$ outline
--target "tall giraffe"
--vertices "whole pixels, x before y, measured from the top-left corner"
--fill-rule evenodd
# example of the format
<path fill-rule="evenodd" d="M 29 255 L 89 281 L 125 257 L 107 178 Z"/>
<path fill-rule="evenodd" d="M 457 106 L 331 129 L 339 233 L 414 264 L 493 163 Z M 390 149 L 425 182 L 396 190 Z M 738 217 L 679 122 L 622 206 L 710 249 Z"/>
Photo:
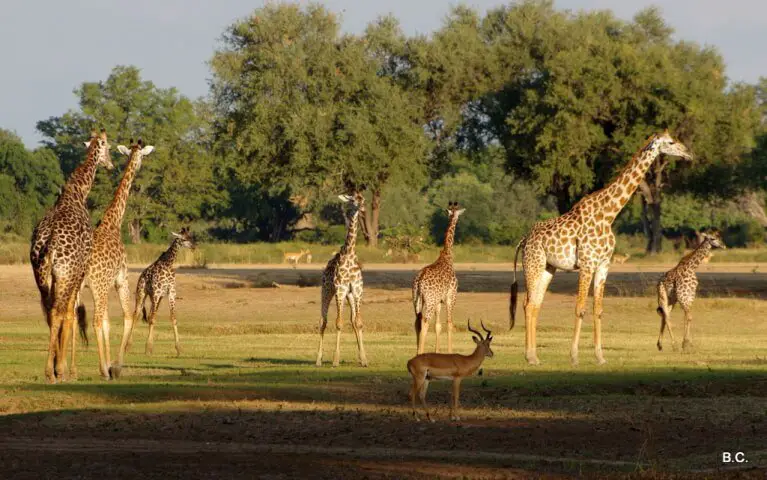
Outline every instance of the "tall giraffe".
<path fill-rule="evenodd" d="M 364 197 L 359 192 L 352 195 L 339 195 L 339 199 L 346 204 L 347 235 L 344 244 L 328 263 L 322 274 L 321 317 L 320 324 L 320 339 L 316 365 L 321 367 L 322 363 L 324 333 L 327 325 L 327 319 L 330 302 L 335 296 L 337 309 L 336 326 L 337 332 L 336 347 L 333 359 L 333 367 L 338 366 L 340 361 L 340 342 L 342 326 L 342 315 L 344 298 L 349 302 L 351 313 L 351 323 L 356 335 L 360 365 L 364 367 L 368 365 L 363 343 L 361 309 L 361 303 L 363 291 L 363 281 L 362 272 L 355 251 L 359 216 L 364 210 Z"/>
<path fill-rule="evenodd" d="M 30 253 L 30 259 L 36 283 L 41 295 L 41 302 L 50 333 L 45 371 L 46 380 L 50 383 L 66 380 L 67 367 L 66 356 L 68 343 L 72 340 L 71 377 L 76 378 L 74 331 L 76 323 L 80 324 L 81 333 L 85 338 L 84 309 L 78 312 L 79 321 L 75 322 L 75 308 L 79 301 L 80 293 L 87 270 L 93 243 L 93 234 L 86 202 L 94 180 L 97 167 L 102 165 L 111 170 L 112 166 L 106 132 L 102 129 L 100 134 L 93 133 L 90 140 L 86 142 L 87 154 L 85 161 L 77 167 L 68 180 L 55 204 L 46 214 L 33 231 Z"/>
<path fill-rule="evenodd" d="M 118 144 L 118 151 L 129 158 L 124 174 L 112 201 L 106 209 L 100 222 L 93 233 L 93 249 L 90 261 L 87 280 L 94 300 L 94 312 L 93 325 L 97 340 L 100 375 L 108 380 L 111 376 L 110 327 L 108 311 L 109 288 L 114 287 L 119 295 L 124 317 L 124 324 L 128 325 L 132 317 L 129 286 L 127 275 L 127 258 L 121 236 L 121 226 L 132 184 L 136 174 L 141 167 L 143 157 L 150 154 L 154 150 L 154 146 L 144 146 L 140 138 L 135 145 L 131 139 L 129 148 Z"/>
<path fill-rule="evenodd" d="M 601 338 L 602 302 L 605 284 L 615 244 L 615 238 L 611 228 L 612 223 L 636 190 L 650 167 L 660 154 L 678 156 L 687 159 L 693 158 L 687 148 L 675 139 L 666 131 L 650 136 L 612 183 L 600 190 L 584 197 L 568 212 L 556 218 L 536 223 L 516 247 L 514 266 L 514 281 L 511 287 L 510 312 L 511 328 L 514 326 L 517 295 L 516 265 L 520 247 L 523 252 L 522 264 L 526 282 L 526 296 L 524 304 L 526 330 L 525 345 L 527 362 L 532 365 L 539 364 L 536 349 L 536 325 L 544 295 L 556 270 L 579 271 L 579 278 L 574 333 L 571 348 L 571 364 L 578 365 L 578 345 L 590 284 L 594 282 L 594 345 L 597 364 L 604 364 Z"/>
<path fill-rule="evenodd" d="M 706 262 L 711 253 L 712 248 L 726 249 L 726 247 L 719 233 L 715 231 L 710 233 L 703 233 L 699 235 L 700 243 L 695 250 L 682 258 L 677 266 L 663 275 L 657 285 L 658 303 L 657 313 L 661 316 L 661 325 L 657 345 L 658 350 L 662 350 L 662 336 L 667 325 L 674 349 L 676 347 L 669 317 L 675 304 L 679 303 L 684 311 L 685 319 L 684 337 L 682 347 L 685 352 L 691 345 L 691 324 L 692 320 L 691 309 L 696 293 L 698 282 L 696 275 L 696 270 L 701 264 Z"/>
<path fill-rule="evenodd" d="M 453 263 L 453 248 L 456 225 L 459 217 L 466 209 L 458 209 L 458 202 L 449 202 L 447 210 L 448 216 L 448 223 L 443 248 L 437 260 L 433 263 L 423 268 L 415 277 L 412 289 L 412 296 L 416 316 L 415 325 L 417 340 L 417 354 L 424 353 L 426 338 L 431 318 L 435 318 L 435 330 L 436 336 L 435 351 L 439 352 L 439 342 L 441 330 L 440 313 L 442 302 L 446 307 L 448 342 L 448 353 L 452 353 L 453 311 L 457 290 L 457 280 Z"/>

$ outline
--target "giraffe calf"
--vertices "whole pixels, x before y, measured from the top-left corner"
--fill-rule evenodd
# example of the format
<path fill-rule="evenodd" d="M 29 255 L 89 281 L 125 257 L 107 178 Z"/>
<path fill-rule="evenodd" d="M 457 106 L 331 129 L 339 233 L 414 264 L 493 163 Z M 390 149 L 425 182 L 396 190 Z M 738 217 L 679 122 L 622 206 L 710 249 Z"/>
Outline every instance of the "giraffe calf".
<path fill-rule="evenodd" d="M 142 272 L 137 282 L 135 310 L 130 323 L 125 325 L 117 368 L 113 369 L 113 375 L 118 376 L 124 355 L 130 347 L 136 317 L 141 306 L 143 322 L 149 323 L 149 332 L 145 350 L 145 354 L 151 354 L 153 350 L 154 326 L 160 302 L 164 296 L 168 297 L 171 321 L 174 332 L 175 345 L 177 356 L 181 354 L 175 309 L 176 291 L 175 271 L 173 266 L 180 248 L 197 248 L 188 228 L 183 228 L 180 233 L 171 232 L 174 238 L 169 248 L 153 263 Z M 147 297 L 151 300 L 151 308 L 148 316 L 144 305 Z"/>
<path fill-rule="evenodd" d="M 665 328 L 668 327 L 672 343 L 672 348 L 676 348 L 670 321 L 670 314 L 676 303 L 680 303 L 685 315 L 685 327 L 682 347 L 685 352 L 691 347 L 691 323 L 692 319 L 691 308 L 696 295 L 698 283 L 695 270 L 710 257 L 712 248 L 726 249 L 726 247 L 718 231 L 713 232 L 701 234 L 701 241 L 698 247 L 690 253 L 682 258 L 676 267 L 664 274 L 657 285 L 658 303 L 657 313 L 661 316 L 661 325 L 657 345 L 658 350 L 662 350 L 662 339 Z"/>

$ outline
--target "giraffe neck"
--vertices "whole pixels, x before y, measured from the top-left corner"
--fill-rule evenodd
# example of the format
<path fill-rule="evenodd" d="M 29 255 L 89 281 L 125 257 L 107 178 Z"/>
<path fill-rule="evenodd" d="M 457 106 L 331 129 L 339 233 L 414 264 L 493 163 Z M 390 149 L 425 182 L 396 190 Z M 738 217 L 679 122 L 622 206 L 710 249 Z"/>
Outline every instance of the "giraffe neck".
<path fill-rule="evenodd" d="M 119 230 L 121 225 L 133 181 L 140 165 L 141 157 L 140 152 L 134 150 L 131 155 L 128 165 L 118 188 L 112 201 L 104 213 L 100 226 L 104 225 Z"/>
<path fill-rule="evenodd" d="M 170 267 L 172 267 L 175 262 L 177 255 L 181 245 L 181 239 L 175 238 L 168 249 L 161 255 L 160 262 Z"/>
<path fill-rule="evenodd" d="M 684 262 L 686 267 L 694 271 L 698 268 L 711 251 L 712 247 L 708 240 L 704 240 L 696 249 L 685 258 Z"/>
<path fill-rule="evenodd" d="M 449 216 L 449 221 L 446 233 L 443 248 L 440 254 L 440 259 L 452 260 L 453 256 L 453 247 L 454 243 L 455 231 L 457 223 L 458 216 L 454 214 Z"/>
<path fill-rule="evenodd" d="M 355 248 L 357 236 L 359 209 L 349 218 L 349 222 L 345 242 L 341 249 L 341 255 L 353 255 L 355 252 Z"/>
<path fill-rule="evenodd" d="M 93 140 L 91 145 L 88 150 L 86 160 L 77 167 L 68 180 L 62 192 L 62 200 L 71 200 L 85 205 L 87 197 L 91 189 L 94 180 L 97 167 L 98 159 L 101 153 L 101 147 L 96 140 Z"/>
<path fill-rule="evenodd" d="M 659 146 L 653 143 L 654 139 L 653 137 L 641 148 L 635 154 L 632 159 L 623 169 L 616 179 L 607 187 L 604 190 L 607 196 L 604 200 L 604 205 L 609 205 L 613 208 L 605 209 L 604 216 L 611 224 L 623 208 L 631 198 L 637 189 L 639 185 L 644 179 L 647 172 L 659 154 Z"/>

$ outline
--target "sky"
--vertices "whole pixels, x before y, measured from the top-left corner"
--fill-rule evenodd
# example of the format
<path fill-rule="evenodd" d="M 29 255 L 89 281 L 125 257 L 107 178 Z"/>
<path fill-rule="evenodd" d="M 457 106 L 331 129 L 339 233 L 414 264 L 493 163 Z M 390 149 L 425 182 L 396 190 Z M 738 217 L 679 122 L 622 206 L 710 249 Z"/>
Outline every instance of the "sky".
<path fill-rule="evenodd" d="M 41 139 L 35 128 L 37 121 L 62 114 L 78 106 L 73 90 L 83 82 L 105 80 L 115 65 L 135 65 L 141 69 L 143 78 L 162 88 L 175 87 L 186 96 L 196 98 L 207 94 L 210 73 L 207 62 L 212 56 L 226 27 L 267 2 L 256 0 L 42 0 L 2 0 L 2 27 L 0 31 L 0 127 L 17 132 L 29 148 L 36 147 Z M 762 52 L 767 42 L 767 2 L 758 0 L 555 0 L 556 8 L 574 10 L 611 9 L 621 18 L 629 19 L 639 10 L 651 5 L 659 6 L 668 23 L 676 29 L 675 37 L 717 47 L 726 61 L 728 77 L 734 81 L 754 82 L 767 74 Z M 323 4 L 330 10 L 340 14 L 344 32 L 358 33 L 379 16 L 391 13 L 398 18 L 407 34 L 428 33 L 440 27 L 451 6 L 460 3 L 474 7 L 481 12 L 508 3 L 495 0 L 468 0 L 461 2 L 445 0 L 323 0 Z"/>

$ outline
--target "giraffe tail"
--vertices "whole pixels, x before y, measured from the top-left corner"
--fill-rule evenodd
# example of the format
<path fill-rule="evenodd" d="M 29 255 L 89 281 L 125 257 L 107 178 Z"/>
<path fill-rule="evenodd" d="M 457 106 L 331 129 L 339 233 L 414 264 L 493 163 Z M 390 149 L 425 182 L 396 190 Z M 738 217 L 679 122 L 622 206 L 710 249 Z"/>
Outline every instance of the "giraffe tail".
<path fill-rule="evenodd" d="M 87 328 L 86 309 L 83 304 L 78 304 L 76 308 L 78 326 L 80 337 L 86 346 L 88 345 L 89 341 L 88 342 Z"/>
<path fill-rule="evenodd" d="M 517 262 L 520 249 L 526 241 L 527 237 L 523 237 L 518 244 L 515 251 L 514 262 L 514 274 L 513 272 L 514 279 L 510 287 L 510 304 L 509 308 L 510 320 L 510 330 L 514 328 L 515 324 L 516 311 L 518 298 L 518 282 L 516 277 L 517 275 Z"/>
<path fill-rule="evenodd" d="M 142 319 L 144 323 L 148 323 L 146 308 L 144 304 L 142 302 Z"/>

